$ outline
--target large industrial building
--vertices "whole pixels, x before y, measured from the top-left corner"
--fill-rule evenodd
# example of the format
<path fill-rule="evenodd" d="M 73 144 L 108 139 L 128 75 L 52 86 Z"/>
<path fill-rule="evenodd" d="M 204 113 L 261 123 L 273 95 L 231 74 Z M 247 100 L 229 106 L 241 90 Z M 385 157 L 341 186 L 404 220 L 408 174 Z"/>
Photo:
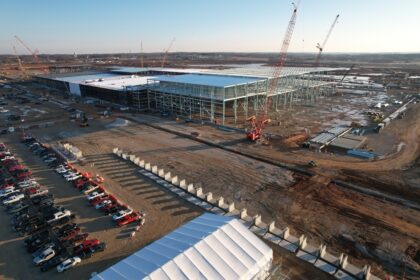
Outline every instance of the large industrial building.
<path fill-rule="evenodd" d="M 269 110 L 278 110 L 294 103 L 312 103 L 320 95 L 333 94 L 335 87 L 335 82 L 328 79 L 327 72 L 340 70 L 333 68 L 307 68 L 287 67 L 283 68 L 279 78 L 274 78 L 269 67 L 251 66 L 219 70 L 209 69 L 142 68 L 128 67 L 114 67 L 104 71 L 60 74 L 54 74 L 36 77 L 38 80 L 76 96 L 90 97 L 123 105 L 139 111 L 147 109 L 186 118 L 215 122 L 222 124 L 242 122 L 249 117 L 257 114 L 266 107 L 267 91 L 270 82 L 275 79 L 278 84 L 276 91 L 269 93 Z"/>

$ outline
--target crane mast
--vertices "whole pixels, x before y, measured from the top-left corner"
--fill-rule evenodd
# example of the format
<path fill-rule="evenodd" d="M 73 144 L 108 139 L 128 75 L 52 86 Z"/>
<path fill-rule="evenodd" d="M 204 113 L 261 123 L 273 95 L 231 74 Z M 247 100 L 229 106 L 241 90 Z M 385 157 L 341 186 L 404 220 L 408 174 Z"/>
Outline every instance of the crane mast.
<path fill-rule="evenodd" d="M 161 67 L 163 68 L 166 63 L 168 55 L 168 53 L 170 50 L 175 40 L 175 38 L 173 38 L 171 42 L 170 43 L 170 44 L 167 49 L 164 50 L 164 55 L 162 60 Z"/>
<path fill-rule="evenodd" d="M 141 46 L 140 46 L 141 48 L 140 59 L 141 66 L 143 69 L 144 65 L 143 50 L 142 40 L 141 42 Z"/>
<path fill-rule="evenodd" d="M 268 112 L 271 102 L 270 96 L 274 95 L 277 90 L 279 78 L 280 78 L 282 68 L 285 62 L 287 55 L 288 50 L 291 40 L 296 22 L 298 8 L 299 2 L 297 5 L 293 2 L 294 9 L 290 20 L 289 21 L 283 41 L 280 53 L 279 53 L 277 62 L 274 67 L 271 75 L 268 82 L 269 82 L 268 87 L 265 98 L 265 107 L 263 111 L 258 115 L 258 119 L 255 115 L 247 120 L 251 122 L 251 130 L 247 134 L 247 138 L 252 141 L 256 141 L 262 137 L 263 131 L 265 125 L 271 121 L 267 117 Z"/>
<path fill-rule="evenodd" d="M 34 52 L 30 47 L 29 49 L 28 45 L 16 35 L 14 36 L 17 41 L 32 55 L 33 59 L 33 61 L 37 64 L 41 66 L 44 66 L 43 72 L 45 73 L 49 72 L 48 71 L 46 67 L 48 66 L 43 65 L 39 59 L 37 53 L 38 55 L 38 51 L 36 48 Z"/>
<path fill-rule="evenodd" d="M 24 68 L 23 67 L 22 62 L 17 52 L 16 48 L 12 43 L 12 46 L 13 50 L 18 62 L 18 66 L 20 71 L 22 72 L 23 76 L 26 76 L 26 73 Z"/>
<path fill-rule="evenodd" d="M 339 14 L 335 16 L 335 18 L 321 46 L 318 42 L 317 46 L 318 50 L 319 50 L 316 58 L 315 67 L 319 67 L 320 63 L 320 59 L 323 51 L 330 36 L 332 32 L 332 31 L 337 23 L 338 22 Z"/>

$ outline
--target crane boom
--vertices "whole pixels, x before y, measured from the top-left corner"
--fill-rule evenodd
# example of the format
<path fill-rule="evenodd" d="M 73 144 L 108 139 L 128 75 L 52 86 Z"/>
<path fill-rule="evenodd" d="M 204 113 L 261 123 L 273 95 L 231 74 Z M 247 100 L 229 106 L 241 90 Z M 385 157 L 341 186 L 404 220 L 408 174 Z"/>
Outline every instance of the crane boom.
<path fill-rule="evenodd" d="M 351 66 L 345 73 L 339 83 L 340 84 L 344 81 L 345 77 L 349 74 L 355 65 L 354 64 L 352 65 Z"/>
<path fill-rule="evenodd" d="M 164 50 L 164 55 L 162 60 L 161 67 L 163 68 L 166 63 L 168 55 L 168 53 L 170 50 L 175 40 L 175 38 L 173 38 L 171 42 L 170 43 L 170 44 L 167 49 Z"/>
<path fill-rule="evenodd" d="M 337 23 L 338 22 L 339 14 L 337 14 L 322 44 L 321 46 L 318 42 L 317 47 L 319 51 L 316 58 L 315 66 L 318 67 L 319 67 L 320 61 L 321 56 L 324 49 L 332 32 L 332 31 Z"/>
<path fill-rule="evenodd" d="M 31 54 L 35 62 L 38 62 L 37 51 L 32 51 L 32 49 L 27 46 L 28 45 L 24 43 L 23 40 L 22 40 L 16 35 L 14 36 L 17 41 Z"/>
<path fill-rule="evenodd" d="M 16 48 L 12 43 L 12 47 L 18 62 L 18 66 L 20 71 L 21 71 L 24 76 L 26 76 L 26 73 L 24 68 L 23 67 L 22 62 L 17 52 Z"/>
<path fill-rule="evenodd" d="M 253 141 L 255 141 L 261 138 L 264 126 L 266 124 L 270 122 L 270 120 L 266 118 L 270 105 L 271 97 L 276 91 L 278 86 L 278 82 L 280 77 L 281 71 L 286 59 L 288 50 L 291 40 L 296 22 L 298 7 L 299 3 L 297 4 L 293 3 L 294 9 L 290 20 L 289 21 L 278 58 L 277 62 L 274 67 L 270 78 L 268 87 L 265 98 L 265 110 L 258 116 L 258 120 L 255 116 L 247 119 L 251 121 L 251 130 L 247 134 L 247 138 Z"/>

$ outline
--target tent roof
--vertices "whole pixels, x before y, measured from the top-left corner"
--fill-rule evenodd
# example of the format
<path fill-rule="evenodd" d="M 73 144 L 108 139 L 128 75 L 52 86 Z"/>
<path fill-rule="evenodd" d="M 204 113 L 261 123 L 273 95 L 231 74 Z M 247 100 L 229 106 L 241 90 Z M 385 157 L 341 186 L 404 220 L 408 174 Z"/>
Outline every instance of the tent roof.
<path fill-rule="evenodd" d="M 250 279 L 259 274 L 261 270 L 267 267 L 267 263 L 271 263 L 273 256 L 272 250 L 267 245 L 236 219 L 212 214 L 205 213 L 158 240 L 93 277 L 94 280 L 121 279 L 211 279 Z"/>

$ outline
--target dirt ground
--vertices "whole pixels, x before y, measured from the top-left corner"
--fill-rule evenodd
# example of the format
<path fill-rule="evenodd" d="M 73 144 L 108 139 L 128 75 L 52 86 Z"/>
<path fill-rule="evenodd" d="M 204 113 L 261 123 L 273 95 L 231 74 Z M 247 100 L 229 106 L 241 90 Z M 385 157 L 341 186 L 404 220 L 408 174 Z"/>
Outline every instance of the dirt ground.
<path fill-rule="evenodd" d="M 69 209 L 77 216 L 75 222 L 81 226 L 83 232 L 89 233 L 91 238 L 97 238 L 107 243 L 107 249 L 88 260 L 84 260 L 80 266 L 63 274 L 59 274 L 53 269 L 46 273 L 41 273 L 38 268 L 33 266 L 31 256 L 24 250 L 23 241 L 10 227 L 10 216 L 5 213 L 0 213 L 0 220 L 4 226 L 0 230 L 0 279 L 44 279 L 48 278 L 61 279 L 87 279 L 93 271 L 99 272 L 107 268 L 121 259 L 138 250 L 147 244 L 163 236 L 203 212 L 194 206 L 186 203 L 175 198 L 153 182 L 142 176 L 131 166 L 121 161 L 108 153 L 104 154 L 99 153 L 89 155 L 87 165 L 94 162 L 96 167 L 86 169 L 102 175 L 106 179 L 105 185 L 107 190 L 132 207 L 136 210 L 143 210 L 147 213 L 146 224 L 132 240 L 129 235 L 133 227 L 117 228 L 112 222 L 111 218 L 88 206 L 86 198 L 76 190 L 60 176 L 53 171 L 48 169 L 42 161 L 36 157 L 23 145 L 17 142 L 19 137 L 15 136 L 1 137 L 0 142 L 4 142 L 9 148 L 21 158 L 23 163 L 33 171 L 35 178 L 55 195 L 56 203 Z"/>
<path fill-rule="evenodd" d="M 383 256 L 379 252 L 385 245 L 390 255 L 403 254 L 409 245 L 420 244 L 420 217 L 415 210 L 408 209 L 364 195 L 346 190 L 321 181 L 295 178 L 290 171 L 241 156 L 146 126 L 134 123 L 109 129 L 103 129 L 116 121 L 112 119 L 99 119 L 92 122 L 88 129 L 80 128 L 73 122 L 62 122 L 60 126 L 33 130 L 34 134 L 51 143 L 57 141 L 68 142 L 81 149 L 87 161 L 83 168 L 100 174 L 106 177 L 107 181 L 115 180 L 123 188 L 116 191 L 118 197 L 124 189 L 138 187 L 137 176 L 123 163 L 119 162 L 109 152 L 116 146 L 134 154 L 203 188 L 205 192 L 210 191 L 216 196 L 222 195 L 230 202 L 234 202 L 238 208 L 246 207 L 251 215 L 261 213 L 265 222 L 275 221 L 279 227 L 289 226 L 294 234 L 306 234 L 314 244 L 325 243 L 329 245 L 329 250 L 335 253 L 346 252 L 352 257 L 351 261 L 361 266 L 367 263 L 373 263 Z M 153 193 L 156 191 L 147 189 L 139 193 L 165 204 L 161 209 L 172 208 L 173 199 Z M 382 269 L 378 262 L 373 271 L 381 275 Z M 139 207 L 146 208 L 146 204 L 143 200 Z M 390 241 L 384 245 L 383 240 Z"/>
<path fill-rule="evenodd" d="M 47 142 L 66 141 L 80 148 L 86 157 L 85 169 L 103 175 L 117 196 L 122 195 L 129 201 L 146 179 L 137 180 L 138 175 L 127 164 L 119 162 L 110 154 L 113 147 L 119 147 L 165 169 L 217 196 L 223 195 L 228 202 L 234 202 L 237 208 L 246 207 L 250 214 L 261 214 L 265 222 L 275 221 L 279 227 L 289 226 L 295 235 L 305 233 L 314 244 L 327 243 L 329 251 L 336 253 L 345 252 L 349 254 L 351 262 L 361 266 L 368 263 L 373 264 L 373 273 L 384 278 L 384 271 L 393 270 L 400 274 L 405 266 L 407 275 L 420 275 L 419 264 L 406 256 L 405 252 L 411 245 L 419 250 L 420 238 L 420 216 L 418 212 L 386 201 L 338 187 L 330 183 L 330 176 L 347 180 L 359 178 L 366 187 L 377 188 L 415 200 L 419 200 L 418 169 L 414 162 L 420 155 L 420 104 L 411 105 L 404 119 L 395 121 L 380 134 L 369 136 L 370 146 L 387 145 L 390 149 L 386 157 L 371 162 L 334 154 L 318 153 L 297 149 L 284 150 L 278 142 L 270 146 L 255 145 L 244 140 L 244 133 L 216 128 L 211 126 L 178 122 L 148 115 L 134 115 L 138 120 L 187 133 L 199 132 L 199 138 L 212 141 L 237 150 L 286 163 L 302 166 L 314 158 L 320 166 L 312 170 L 320 175 L 310 179 L 298 176 L 291 171 L 216 148 L 179 136 L 133 122 L 125 126 L 117 125 L 111 129 L 114 118 L 92 120 L 89 128 L 80 128 L 76 123 L 69 121 L 67 115 L 56 119 L 57 123 L 54 127 L 39 129 L 32 131 Z M 178 225 L 199 213 L 185 205 L 180 209 L 170 196 L 155 193 L 155 187 L 146 188 L 138 193 L 142 200 L 131 202 L 148 213 L 146 224 L 150 225 L 150 212 L 169 213 L 162 218 L 165 223 L 169 220 Z M 331 119 L 329 121 L 315 122 L 311 132 L 338 124 Z M 289 125 L 290 129 L 300 129 L 294 118 Z M 181 212 L 184 220 L 173 219 L 173 213 Z M 307 107 L 299 116 L 309 115 L 313 107 Z M 282 131 L 282 126 L 267 128 L 274 133 Z M 95 115 L 96 109 L 77 104 L 84 107 L 91 115 Z M 355 112 L 345 111 L 343 118 L 354 116 Z M 334 111 L 325 106 L 325 117 Z M 106 262 L 102 265 L 100 261 L 95 267 L 105 267 L 110 264 Z"/>
<path fill-rule="evenodd" d="M 18 138 L 15 134 L 0 138 L 15 153 L 20 156 L 22 162 L 30 168 L 39 182 L 50 190 L 56 196 L 56 203 L 69 209 L 77 215 L 76 223 L 81 224 L 82 231 L 90 233 L 90 237 L 95 237 L 108 243 L 108 248 L 103 252 L 82 263 L 80 266 L 63 274 L 58 274 L 53 270 L 43 274 L 37 268 L 32 266 L 30 255 L 25 252 L 22 245 L 23 238 L 18 237 L 9 227 L 3 227 L 0 231 L 0 238 L 4 241 L 0 242 L 0 277 L 6 279 L 45 279 L 45 277 L 56 279 L 81 278 L 86 279 L 94 271 L 101 271 L 144 246 L 166 234 L 201 213 L 201 210 L 175 198 L 138 173 L 134 166 L 119 159 L 110 153 L 108 148 L 121 143 L 121 136 L 117 130 L 92 132 L 97 129 L 97 124 L 86 134 L 92 137 L 103 137 L 95 133 L 108 133 L 108 137 L 113 134 L 117 135 L 107 143 L 99 141 L 92 143 L 88 136 L 84 142 L 78 142 L 74 139 L 83 138 L 81 135 L 67 140 L 80 145 L 86 159 L 81 169 L 99 174 L 105 178 L 105 186 L 110 192 L 135 209 L 144 210 L 147 214 L 146 224 L 133 240 L 129 238 L 130 227 L 121 229 L 114 226 L 109 217 L 103 216 L 97 211 L 88 206 L 85 197 L 75 190 L 72 186 L 51 170 L 47 169 L 42 161 L 30 153 L 24 145 L 17 143 Z M 294 256 L 282 249 L 275 249 L 274 265 L 279 267 L 283 275 L 288 275 L 289 279 L 332 279 L 332 277 L 318 270 L 312 266 L 295 258 Z M 57 130 L 51 127 L 32 131 L 41 139 L 49 139 L 52 144 L 56 139 L 51 132 Z M 5 224 L 9 223 L 10 217 L 4 213 L 0 213 L 0 220 Z M 74 127 L 75 123 L 69 122 L 67 127 L 60 126 L 61 132 Z M 9 251 L 13 252 L 13 258 L 10 259 Z M 101 125 L 109 123 L 105 120 Z M 13 259 L 11 263 L 6 260 Z"/>

